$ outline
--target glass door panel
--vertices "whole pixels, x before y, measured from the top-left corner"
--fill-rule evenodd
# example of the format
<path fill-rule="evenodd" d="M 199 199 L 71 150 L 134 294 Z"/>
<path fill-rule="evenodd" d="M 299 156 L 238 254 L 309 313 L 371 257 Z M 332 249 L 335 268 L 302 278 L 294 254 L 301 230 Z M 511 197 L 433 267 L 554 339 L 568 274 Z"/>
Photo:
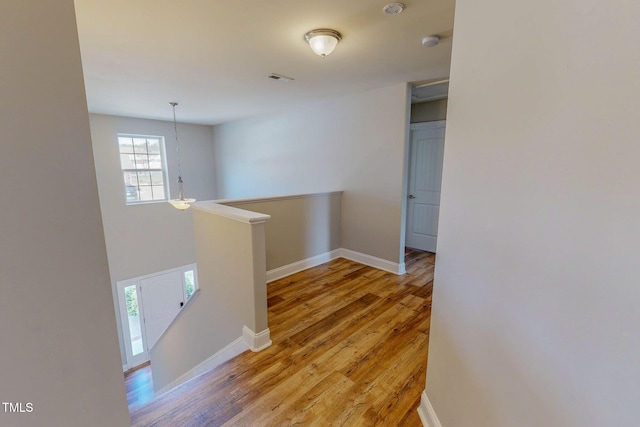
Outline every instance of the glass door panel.
<path fill-rule="evenodd" d="M 128 317 L 129 335 L 132 351 L 132 355 L 135 356 L 143 352 L 144 350 L 140 315 L 140 311 L 138 303 L 137 285 L 132 285 L 125 288 L 125 299 Z"/>
<path fill-rule="evenodd" d="M 118 294 L 122 335 L 124 344 L 126 359 L 126 368 L 129 369 L 139 365 L 149 360 L 146 348 L 146 337 L 144 329 L 143 310 L 142 301 L 140 297 L 139 280 L 129 280 L 124 282 L 118 282 Z"/>

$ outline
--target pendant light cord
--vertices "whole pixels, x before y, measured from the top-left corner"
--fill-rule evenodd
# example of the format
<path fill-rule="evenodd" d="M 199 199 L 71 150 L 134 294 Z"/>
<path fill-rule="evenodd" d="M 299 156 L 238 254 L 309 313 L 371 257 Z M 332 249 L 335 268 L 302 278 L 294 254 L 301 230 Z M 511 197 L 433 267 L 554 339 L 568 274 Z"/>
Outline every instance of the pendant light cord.
<path fill-rule="evenodd" d="M 173 113 L 174 129 L 176 145 L 176 151 L 177 163 L 178 175 L 180 181 L 181 179 L 181 173 L 180 154 L 180 150 L 178 136 L 176 117 L 175 108 L 178 104 L 177 102 L 170 102 L 173 108 Z"/>
<path fill-rule="evenodd" d="M 176 115 L 175 108 L 178 104 L 177 102 L 169 102 L 173 109 L 173 115 L 174 129 L 176 145 L 176 152 L 177 162 L 178 178 L 177 182 L 178 190 L 178 194 L 176 199 L 170 199 L 169 203 L 176 208 L 183 211 L 189 208 L 191 203 L 195 202 L 196 199 L 184 197 L 183 184 L 181 173 L 180 154 L 180 149 L 178 135 Z"/>

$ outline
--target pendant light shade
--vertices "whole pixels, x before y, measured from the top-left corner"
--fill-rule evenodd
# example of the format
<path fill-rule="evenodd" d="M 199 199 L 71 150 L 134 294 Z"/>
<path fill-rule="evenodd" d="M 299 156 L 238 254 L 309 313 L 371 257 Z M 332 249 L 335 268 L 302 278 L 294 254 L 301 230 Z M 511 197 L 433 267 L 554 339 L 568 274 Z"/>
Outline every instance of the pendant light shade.
<path fill-rule="evenodd" d="M 180 175 L 178 178 L 178 187 L 179 189 L 178 194 L 178 198 L 169 200 L 170 204 L 177 209 L 181 210 L 185 210 L 189 208 L 191 203 L 195 203 L 196 199 L 190 198 L 185 198 L 183 191 L 183 183 L 182 178 Z"/>
<path fill-rule="evenodd" d="M 317 29 L 308 32 L 304 36 L 312 51 L 323 58 L 333 52 L 333 51 L 342 37 L 340 33 L 331 29 Z"/>
<path fill-rule="evenodd" d="M 176 146 L 177 165 L 178 171 L 178 197 L 175 199 L 170 199 L 169 202 L 172 206 L 179 210 L 183 211 L 189 208 L 191 203 L 195 203 L 196 199 L 190 198 L 185 198 L 183 188 L 183 182 L 181 174 L 180 155 L 180 150 L 178 137 L 176 117 L 175 112 L 175 107 L 179 104 L 176 102 L 169 102 L 173 109 L 173 117 Z"/>

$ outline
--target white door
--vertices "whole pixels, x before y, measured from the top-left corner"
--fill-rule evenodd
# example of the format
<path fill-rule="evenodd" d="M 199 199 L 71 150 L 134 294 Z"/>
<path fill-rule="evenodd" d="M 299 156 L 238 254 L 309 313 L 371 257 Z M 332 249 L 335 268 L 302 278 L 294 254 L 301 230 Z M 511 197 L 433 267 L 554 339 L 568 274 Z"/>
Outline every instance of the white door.
<path fill-rule="evenodd" d="M 126 364 L 125 369 L 133 368 L 149 360 L 148 350 L 158 339 L 170 324 L 178 313 L 184 302 L 190 299 L 198 289 L 196 263 L 185 266 L 123 281 L 117 282 L 117 287 Z"/>
<path fill-rule="evenodd" d="M 182 275 L 181 271 L 176 270 L 141 279 L 140 284 L 141 293 L 144 304 L 144 321 L 146 336 L 147 350 L 152 347 L 165 330 L 170 324 L 181 309 L 184 304 L 184 299 Z"/>
<path fill-rule="evenodd" d="M 406 246 L 431 252 L 436 252 L 443 159 L 445 130 L 445 121 L 415 124 L 411 126 L 411 140 L 408 191 L 406 241 Z"/>

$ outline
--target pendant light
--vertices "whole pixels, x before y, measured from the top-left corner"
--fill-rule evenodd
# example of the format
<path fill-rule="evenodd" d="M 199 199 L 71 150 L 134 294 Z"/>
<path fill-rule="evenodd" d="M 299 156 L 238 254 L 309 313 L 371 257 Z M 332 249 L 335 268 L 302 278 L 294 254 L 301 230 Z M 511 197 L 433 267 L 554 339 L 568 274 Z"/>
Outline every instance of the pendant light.
<path fill-rule="evenodd" d="M 177 166 L 178 172 L 178 195 L 177 199 L 172 199 L 168 202 L 174 207 L 178 209 L 183 211 L 189 208 L 191 203 L 195 203 L 196 199 L 190 198 L 185 198 L 183 190 L 183 182 L 181 174 L 180 156 L 180 152 L 177 128 L 176 116 L 175 111 L 175 107 L 179 104 L 176 102 L 169 102 L 173 109 L 173 117 L 174 127 L 176 146 Z"/>

